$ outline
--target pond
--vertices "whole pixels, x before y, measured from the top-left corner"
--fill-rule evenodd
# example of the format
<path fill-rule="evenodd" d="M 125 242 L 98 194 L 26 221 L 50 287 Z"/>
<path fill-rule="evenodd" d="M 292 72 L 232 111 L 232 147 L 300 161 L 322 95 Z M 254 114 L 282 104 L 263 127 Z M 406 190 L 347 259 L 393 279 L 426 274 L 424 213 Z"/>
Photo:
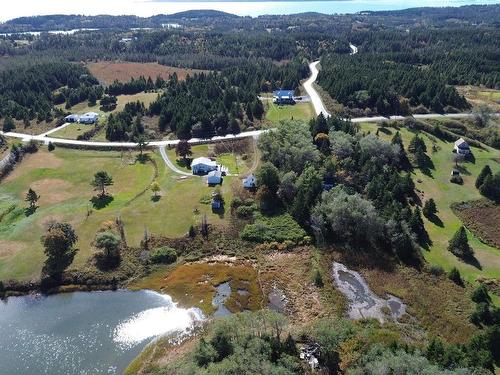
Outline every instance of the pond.
<path fill-rule="evenodd" d="M 0 375 L 27 374 L 121 374 L 126 367 L 144 348 L 147 344 L 160 335 L 185 333 L 192 329 L 197 322 L 204 319 L 202 312 L 197 308 L 186 309 L 178 308 L 169 296 L 150 291 L 79 292 L 46 296 L 34 296 L 12 297 L 0 302 Z"/>
<path fill-rule="evenodd" d="M 401 299 L 388 294 L 386 298 L 382 298 L 376 295 L 370 288 L 360 273 L 349 269 L 344 265 L 337 262 L 333 262 L 332 267 L 333 278 L 338 289 L 346 296 L 349 301 L 349 316 L 351 319 L 374 318 L 382 322 L 389 320 L 397 321 L 402 316 L 406 313 L 406 306 Z"/>

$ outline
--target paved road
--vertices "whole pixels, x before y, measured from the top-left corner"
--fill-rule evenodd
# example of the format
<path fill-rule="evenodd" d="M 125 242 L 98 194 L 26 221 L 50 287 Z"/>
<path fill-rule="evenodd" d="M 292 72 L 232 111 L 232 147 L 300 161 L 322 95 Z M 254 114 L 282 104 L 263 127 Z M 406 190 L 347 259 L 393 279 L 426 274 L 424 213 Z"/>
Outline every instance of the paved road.
<path fill-rule="evenodd" d="M 326 109 L 322 101 L 320 96 L 316 90 L 313 85 L 317 78 L 319 72 L 318 71 L 317 66 L 319 63 L 319 61 L 316 61 L 309 64 L 309 67 L 311 71 L 311 75 L 309 79 L 305 82 L 303 86 L 310 98 L 316 113 L 318 116 L 321 112 L 326 117 L 330 117 L 330 113 Z"/>
<path fill-rule="evenodd" d="M 173 171 L 178 174 L 180 174 L 186 176 L 192 177 L 195 176 L 191 173 L 186 172 L 182 170 L 181 170 L 174 165 L 168 157 L 167 152 L 166 154 L 165 146 L 161 146 L 159 147 L 160 153 L 166 165 Z"/>

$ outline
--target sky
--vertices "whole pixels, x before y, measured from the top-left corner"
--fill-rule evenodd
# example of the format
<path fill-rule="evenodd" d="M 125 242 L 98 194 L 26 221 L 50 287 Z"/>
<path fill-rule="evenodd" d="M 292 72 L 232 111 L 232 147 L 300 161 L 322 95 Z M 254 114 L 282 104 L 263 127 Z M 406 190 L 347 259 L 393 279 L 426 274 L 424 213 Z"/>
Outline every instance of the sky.
<path fill-rule="evenodd" d="M 231 2 L 227 0 L 216 2 L 205 1 L 199 2 L 194 1 L 144 0 L 0 0 L 0 22 L 23 16 L 57 14 L 77 14 L 94 15 L 99 14 L 149 16 L 157 14 L 168 14 L 191 9 L 216 9 L 239 15 L 248 15 L 255 16 L 261 14 L 295 13 L 307 11 L 314 11 L 326 13 L 350 13 L 362 10 L 397 9 L 420 6 L 434 6 L 461 5 L 473 3 L 496 3 L 500 0 L 350 0 L 328 1 L 291 1 L 277 2 L 267 1 L 263 2 L 251 1 Z"/>

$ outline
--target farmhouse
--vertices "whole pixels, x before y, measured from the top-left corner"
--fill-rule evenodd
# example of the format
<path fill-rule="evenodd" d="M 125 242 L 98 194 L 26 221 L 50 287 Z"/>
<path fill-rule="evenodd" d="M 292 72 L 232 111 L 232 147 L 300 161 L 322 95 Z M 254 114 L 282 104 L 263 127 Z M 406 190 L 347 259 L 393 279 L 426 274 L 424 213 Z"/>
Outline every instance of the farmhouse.
<path fill-rule="evenodd" d="M 246 189 L 252 189 L 256 188 L 256 184 L 257 184 L 256 178 L 254 174 L 250 174 L 250 175 L 246 177 L 243 181 L 243 187 Z"/>
<path fill-rule="evenodd" d="M 294 97 L 293 98 L 294 92 L 291 90 L 278 90 L 273 92 L 273 98 L 275 103 L 278 104 L 295 104 Z"/>
<path fill-rule="evenodd" d="M 70 115 L 69 115 L 64 118 L 66 122 L 73 123 L 78 122 L 80 118 L 80 116 L 76 114 L 72 114 Z"/>
<path fill-rule="evenodd" d="M 206 174 L 212 171 L 216 171 L 217 170 L 217 166 L 216 162 L 208 158 L 204 157 L 200 157 L 194 159 L 191 164 L 192 173 L 196 175 L 201 174 Z"/>
<path fill-rule="evenodd" d="M 93 112 L 88 112 L 81 116 L 80 115 L 79 121 L 80 123 L 87 124 L 93 124 L 97 122 L 99 116 L 97 113 Z"/>
<path fill-rule="evenodd" d="M 215 185 L 222 184 L 223 179 L 222 174 L 222 172 L 218 171 L 212 171 L 208 173 L 208 177 L 207 181 L 208 185 Z"/>
<path fill-rule="evenodd" d="M 471 152 L 468 144 L 463 138 L 459 138 L 454 144 L 454 150 L 455 150 L 457 154 L 466 155 L 467 155 Z"/>

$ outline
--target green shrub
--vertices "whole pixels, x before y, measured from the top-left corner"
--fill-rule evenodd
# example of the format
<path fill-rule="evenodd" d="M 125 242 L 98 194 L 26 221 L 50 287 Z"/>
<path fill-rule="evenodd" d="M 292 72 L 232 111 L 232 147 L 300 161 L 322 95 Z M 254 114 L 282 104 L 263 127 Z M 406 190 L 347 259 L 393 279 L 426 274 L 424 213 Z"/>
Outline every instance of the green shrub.
<path fill-rule="evenodd" d="M 151 254 L 150 260 L 154 263 L 158 263 L 169 264 L 174 263 L 177 259 L 177 254 L 175 249 L 168 247 L 163 247 L 155 249 Z"/>
<path fill-rule="evenodd" d="M 453 267 L 448 274 L 448 278 L 458 285 L 463 286 L 463 281 L 460 274 L 459 270 L 455 267 Z"/>
<path fill-rule="evenodd" d="M 429 271 L 432 275 L 436 276 L 440 276 L 444 274 L 444 270 L 441 266 L 437 265 L 431 265 L 429 269 Z"/>
<path fill-rule="evenodd" d="M 292 217 L 291 215 L 287 214 L 269 217 L 261 216 L 256 219 L 255 223 L 246 225 L 240 237 L 245 240 L 260 243 L 277 241 L 278 242 L 283 242 L 287 240 L 297 243 L 303 239 L 307 234 Z"/>
<path fill-rule="evenodd" d="M 316 272 L 314 278 L 314 283 L 317 287 L 322 288 L 324 285 L 323 279 L 321 274 L 319 270 L 316 270 Z"/>
<path fill-rule="evenodd" d="M 247 219 L 252 217 L 253 215 L 253 211 L 254 211 L 253 207 L 247 206 L 241 206 L 236 209 L 236 216 L 239 218 Z"/>

